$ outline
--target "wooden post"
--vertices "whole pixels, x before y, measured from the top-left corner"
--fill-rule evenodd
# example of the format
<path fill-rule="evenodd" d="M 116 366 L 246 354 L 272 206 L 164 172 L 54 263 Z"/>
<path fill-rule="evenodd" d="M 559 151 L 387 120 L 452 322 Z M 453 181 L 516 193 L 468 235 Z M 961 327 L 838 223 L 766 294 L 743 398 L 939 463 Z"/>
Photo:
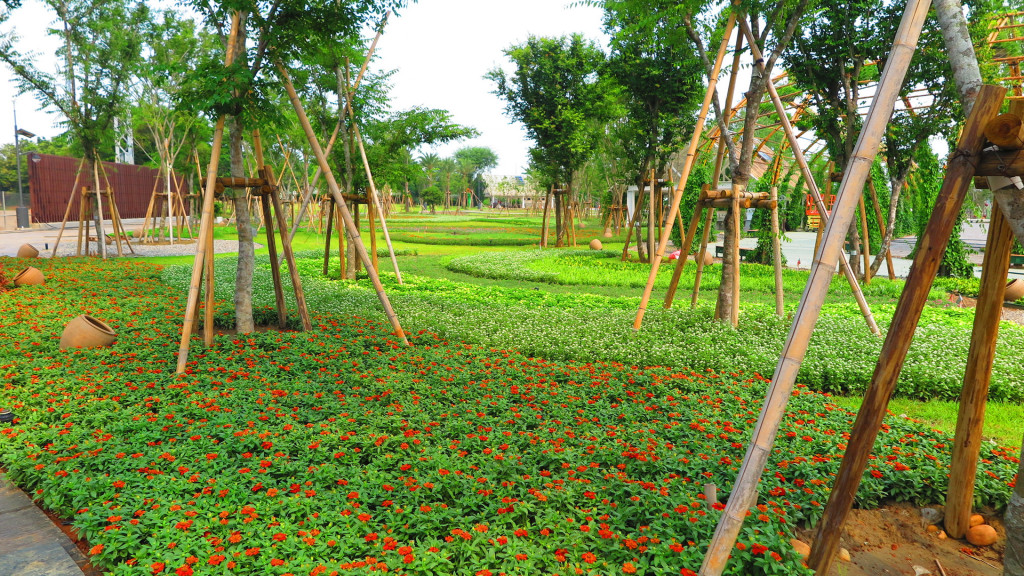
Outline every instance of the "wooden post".
<path fill-rule="evenodd" d="M 742 465 L 699 572 L 700 576 L 721 576 L 745 518 L 758 495 L 757 486 L 770 454 L 802 361 L 825 296 L 835 274 L 844 236 L 852 221 L 856 204 L 872 162 L 879 149 L 883 133 L 890 117 L 930 4 L 927 0 L 910 0 L 896 36 L 896 42 L 881 78 L 876 96 L 864 121 L 864 126 L 845 175 L 836 209 L 829 221 L 821 258 L 813 262 L 809 279 L 774 374 Z"/>
<path fill-rule="evenodd" d="M 711 100 L 715 95 L 718 78 L 728 45 L 736 20 L 735 12 L 731 12 L 725 28 L 723 39 L 708 81 L 708 87 L 691 139 L 677 185 L 673 193 L 672 202 L 663 236 L 656 250 L 653 251 L 651 258 L 651 269 L 633 325 L 634 330 L 639 330 L 648 304 L 673 225 L 696 155 L 704 122 L 711 104 Z M 686 253 L 681 253 L 681 262 L 677 267 L 685 266 Z M 667 298 L 666 302 L 672 301 Z"/>
<path fill-rule="evenodd" d="M 546 248 L 549 233 L 548 226 L 550 207 L 553 187 L 546 193 L 543 208 L 540 245 L 541 248 Z"/>
<path fill-rule="evenodd" d="M 786 114 L 781 100 L 773 83 L 770 80 L 767 84 L 767 89 L 782 124 L 790 146 L 807 183 L 809 192 L 818 208 L 820 216 L 819 222 L 824 223 L 829 214 L 819 193 L 808 164 L 804 158 L 802 151 L 794 131 Z M 839 264 L 849 284 L 854 297 L 869 329 L 875 336 L 880 335 L 880 330 L 877 325 L 855 276 L 844 254 L 840 250 L 839 257 Z M 740 23 L 742 32 L 748 39 L 752 55 L 757 63 L 758 67 L 763 67 L 760 51 L 744 18 Z M 814 258 L 821 258 L 816 244 Z M 823 225 L 819 224 L 819 239 Z M 863 194 L 861 189 L 856 195 Z M 831 183 L 831 178 L 827 178 L 827 182 Z M 843 184 L 847 183 L 844 178 Z"/>
<path fill-rule="evenodd" d="M 655 175 L 656 173 L 653 168 L 650 172 L 650 178 L 648 206 L 647 246 L 650 260 L 653 266 L 655 247 L 655 238 L 657 221 L 656 194 L 657 183 Z M 681 257 L 685 262 L 686 254 L 682 254 Z"/>
<path fill-rule="evenodd" d="M 295 296 L 297 309 L 304 330 L 308 331 L 312 329 L 312 325 L 304 295 L 299 274 L 290 239 L 287 234 L 287 226 L 285 213 L 282 207 L 275 178 L 271 167 L 264 166 L 264 177 L 268 183 L 270 200 L 274 209 L 274 214 L 277 220 L 278 229 L 281 233 L 282 248 L 288 268 Z M 273 223 L 268 220 L 267 225 L 268 231 Z M 271 262 L 277 262 L 272 256 Z"/>
<path fill-rule="evenodd" d="M 330 247 L 333 237 L 333 225 L 334 215 L 333 198 L 329 202 L 330 207 L 328 210 L 325 240 L 323 263 L 323 275 L 327 277 L 329 270 L 329 259 Z"/>
<path fill-rule="evenodd" d="M 865 285 L 869 284 L 871 279 L 870 262 L 870 243 L 864 196 L 861 194 L 859 207 L 860 211 L 860 221 L 863 232 L 861 249 L 864 268 L 864 281 Z"/>
<path fill-rule="evenodd" d="M 696 265 L 694 285 L 691 298 L 691 308 L 695 307 L 699 296 L 700 287 L 704 265 L 705 255 L 708 248 L 710 233 L 715 224 L 716 209 L 709 206 L 705 220 L 705 225 L 702 236 L 701 246 L 696 258 L 695 257 Z M 665 305 L 666 309 L 670 306 L 671 302 L 666 298 Z"/>
<path fill-rule="evenodd" d="M 959 411 L 953 446 L 945 511 L 945 527 L 948 534 L 955 538 L 963 538 L 968 528 L 974 493 L 974 483 L 980 449 L 987 395 L 989 388 L 1009 265 L 1009 258 L 1014 238 L 1012 230 L 998 203 L 993 203 L 972 336 L 959 403 Z"/>
<path fill-rule="evenodd" d="M 880 230 L 884 237 L 886 227 L 881 212 L 876 190 L 872 179 L 868 178 L 868 186 L 872 201 L 873 207 Z M 887 248 L 885 257 L 888 271 L 889 280 L 895 280 L 895 274 L 891 254 L 891 250 Z"/>
<path fill-rule="evenodd" d="M 823 516 L 818 526 L 816 539 L 808 563 L 819 576 L 827 574 L 838 545 L 839 534 L 851 507 L 871 450 L 896 383 L 950 235 L 975 172 L 974 164 L 984 142 L 983 129 L 986 122 L 997 114 L 1006 88 L 986 85 L 980 89 L 971 113 L 964 127 L 957 147 L 949 159 L 945 178 L 926 230 L 919 240 L 917 254 L 902 292 L 869 387 L 866 392 L 851 434 L 850 440 Z"/>
<path fill-rule="evenodd" d="M 207 300 L 212 302 L 213 250 L 212 244 L 213 208 L 219 159 L 222 143 L 225 119 L 222 115 L 215 124 L 210 164 L 207 173 L 207 180 L 203 203 L 200 231 L 186 306 L 177 361 L 176 375 L 184 372 L 187 361 L 192 330 L 196 320 L 199 305 L 200 287 L 204 264 L 207 268 Z M 234 58 L 234 52 L 240 21 L 239 11 L 233 11 L 231 29 L 227 47 L 225 66 L 230 66 Z M 208 324 L 212 314 L 208 312 Z M 212 336 L 212 326 L 209 327 Z"/>
<path fill-rule="evenodd" d="M 366 267 L 369 276 L 388 319 L 397 336 L 404 344 L 409 345 L 408 341 L 377 274 L 373 268 L 360 237 L 358 229 L 353 221 L 336 180 L 310 124 L 287 71 L 281 63 L 277 61 L 277 67 L 296 113 L 329 186 L 332 195 L 338 204 L 352 243 L 355 244 L 358 256 Z"/>
<path fill-rule="evenodd" d="M 339 270 L 339 280 L 345 279 L 347 262 L 347 250 L 345 242 L 345 231 L 342 229 L 338 229 L 338 247 L 340 263 Z M 330 202 L 330 210 L 335 220 L 340 223 L 342 223 L 340 209 L 331 197 Z"/>
<path fill-rule="evenodd" d="M 776 314 L 781 318 L 784 314 L 784 307 L 782 269 L 780 238 L 780 230 L 778 209 L 777 205 L 778 191 L 777 187 L 773 185 L 770 190 L 771 196 L 771 200 L 776 204 L 771 209 L 771 225 L 774 273 L 775 282 Z"/>

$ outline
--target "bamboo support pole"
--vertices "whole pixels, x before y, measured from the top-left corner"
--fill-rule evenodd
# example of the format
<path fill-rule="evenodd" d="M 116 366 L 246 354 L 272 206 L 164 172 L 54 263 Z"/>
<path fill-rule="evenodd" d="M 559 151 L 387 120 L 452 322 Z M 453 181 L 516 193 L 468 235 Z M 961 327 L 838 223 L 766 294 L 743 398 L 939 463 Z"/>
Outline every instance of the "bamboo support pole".
<path fill-rule="evenodd" d="M 776 314 L 781 318 L 784 314 L 784 301 L 782 271 L 782 258 L 780 240 L 780 230 L 778 209 L 777 205 L 771 208 L 771 226 L 774 274 L 775 284 Z M 772 201 L 777 203 L 778 189 L 773 185 L 770 190 Z"/>
<path fill-rule="evenodd" d="M 702 209 L 699 204 L 695 208 L 680 251 L 679 260 L 683 264 L 676 266 L 673 272 L 673 277 L 669 287 L 669 293 L 666 297 L 666 299 L 674 298 L 674 293 L 678 284 L 688 256 L 700 219 Z M 701 260 L 695 258 L 699 267 Z"/>
<path fill-rule="evenodd" d="M 332 196 L 340 208 L 343 219 L 351 240 L 355 247 L 358 257 L 367 268 L 368 273 L 386 315 L 398 338 L 405 344 L 410 345 L 377 275 L 373 268 L 360 237 L 359 232 L 348 209 L 337 182 L 310 124 L 288 73 L 282 64 L 278 62 L 277 67 L 296 113 L 327 182 Z"/>
<path fill-rule="evenodd" d="M 61 227 L 52 252 L 51 253 L 51 257 L 55 256 L 59 245 L 66 227 L 66 224 L 69 217 L 82 170 L 85 161 L 84 159 L 80 161 L 76 174 L 75 179 L 72 185 L 65 213 L 63 218 Z M 79 244 L 78 252 L 80 253 L 80 246 Z"/>
<path fill-rule="evenodd" d="M 92 164 L 93 170 L 95 199 L 97 208 L 96 219 L 96 235 L 98 252 L 101 258 L 105 260 L 107 258 L 107 254 L 103 224 L 104 219 L 101 187 L 99 179 L 99 170 L 98 168 L 99 160 L 93 160 Z"/>
<path fill-rule="evenodd" d="M 715 88 L 736 20 L 735 13 L 730 13 L 725 29 L 723 39 L 708 81 L 708 87 L 691 139 L 677 185 L 673 193 L 671 205 L 664 232 L 657 248 L 651 256 L 651 269 L 633 325 L 634 330 L 639 330 L 648 304 L 673 225 L 696 155 L 704 122 L 716 92 Z M 681 253 L 677 269 L 685 266 L 688 249 L 685 253 Z M 666 302 L 672 301 L 666 297 Z M 695 209 L 695 213 L 700 211 Z"/>
<path fill-rule="evenodd" d="M 540 246 L 542 248 L 546 248 L 549 232 L 548 227 L 550 206 L 552 198 L 552 192 L 549 190 L 545 196 L 542 219 Z M 627 242 L 628 244 L 628 237 Z"/>
<path fill-rule="evenodd" d="M 917 254 L 902 292 L 872 378 L 852 430 L 850 440 L 823 516 L 817 528 L 817 535 L 808 563 L 820 575 L 827 574 L 838 545 L 839 532 L 849 512 L 890 398 L 894 389 L 933 281 L 974 172 L 974 163 L 984 143 L 983 128 L 986 121 L 997 114 L 1007 89 L 986 84 L 979 91 L 972 111 L 962 131 L 959 143 L 949 159 L 945 178 L 926 230 L 919 240 Z"/>
<path fill-rule="evenodd" d="M 873 207 L 880 231 L 884 236 L 886 228 L 881 212 L 876 190 L 873 181 L 869 177 L 868 182 L 868 187 L 871 197 Z M 895 273 L 891 254 L 891 250 L 887 248 L 885 256 L 888 272 L 889 280 L 895 280 Z"/>
<path fill-rule="evenodd" d="M 828 198 L 831 194 L 833 183 L 829 175 L 833 171 L 834 163 L 830 160 L 826 166 L 825 189 L 823 200 L 820 206 L 811 192 L 811 188 L 817 189 L 817 183 L 812 174 L 809 178 L 805 176 L 808 188 L 808 194 L 812 194 L 812 200 L 814 201 L 819 213 L 819 223 L 816 232 L 815 246 L 813 252 L 815 258 L 819 253 L 824 229 L 827 224 L 829 211 L 824 199 Z"/>
<path fill-rule="evenodd" d="M 357 90 L 374 53 L 391 13 L 388 10 L 368 50 L 365 58 L 352 86 L 352 93 Z M 299 224 L 304 216 L 316 185 L 322 173 L 322 169 L 318 166 L 311 183 L 308 188 L 308 193 L 304 198 L 289 234 L 289 238 L 293 239 L 298 229 Z M 347 99 L 344 107 L 325 150 L 325 156 L 329 156 L 349 107 L 349 103 Z"/>
<path fill-rule="evenodd" d="M 959 401 L 959 410 L 953 446 L 945 508 L 945 529 L 952 538 L 963 538 L 969 526 L 969 519 L 974 498 L 974 484 L 981 444 L 986 403 L 990 382 L 1006 285 L 1010 254 L 1014 238 L 1012 230 L 997 201 L 993 206 L 984 258 L 978 299 L 963 385 Z"/>
<path fill-rule="evenodd" d="M 714 220 L 716 211 L 713 207 L 708 209 L 705 219 L 705 225 L 702 236 L 701 246 L 695 260 L 696 266 L 694 284 L 691 299 L 691 308 L 695 307 L 698 300 L 704 265 L 705 255 L 707 251 L 708 247 L 711 229 L 714 225 Z M 666 297 L 666 308 L 671 304 Z"/>
<path fill-rule="evenodd" d="M 329 271 L 329 257 L 330 249 L 333 233 L 334 208 L 332 199 L 328 210 L 325 240 L 322 275 L 327 276 Z"/>
<path fill-rule="evenodd" d="M 176 375 L 184 372 L 188 356 L 191 336 L 198 311 L 201 281 L 205 263 L 207 280 L 207 304 L 212 300 L 212 266 L 213 262 L 212 253 L 213 211 L 216 180 L 223 137 L 225 119 L 222 115 L 216 123 L 212 143 L 210 164 L 207 171 L 207 179 L 203 202 L 198 243 L 187 300 L 177 361 Z M 240 13 L 236 10 L 232 15 L 231 31 L 228 39 L 225 63 L 226 68 L 234 61 L 234 54 L 240 22 Z M 208 311 L 207 324 L 213 311 Z"/>
<path fill-rule="evenodd" d="M 863 194 L 861 194 L 859 205 L 860 219 L 860 223 L 863 233 L 861 245 L 861 255 L 863 260 L 864 270 L 864 281 L 865 285 L 869 284 L 871 279 L 870 260 L 870 242 L 865 202 Z"/>
<path fill-rule="evenodd" d="M 285 305 L 281 276 L 277 258 L 277 253 L 274 230 L 271 211 L 270 200 L 267 194 L 260 194 L 260 205 L 262 209 L 263 218 L 266 223 L 265 230 L 268 246 L 268 251 L 271 262 L 271 268 L 275 298 L 275 302 L 279 328 L 284 329 L 287 325 L 287 311 Z"/>
<path fill-rule="evenodd" d="M 634 229 L 637 226 L 639 215 L 646 202 L 646 196 L 640 188 L 635 202 L 633 213 L 628 222 L 626 236 L 622 253 L 621 260 L 624 261 L 628 260 L 628 252 Z M 640 254 L 638 241 L 638 256 Z"/>
<path fill-rule="evenodd" d="M 113 227 L 118 256 L 123 256 L 121 245 L 122 238 L 126 241 L 130 251 L 134 254 L 134 250 L 126 240 L 127 236 L 123 226 L 114 196 L 113 188 L 105 168 L 101 163 L 100 168 L 105 183 L 110 207 L 112 227 Z"/>
<path fill-rule="evenodd" d="M 284 329 L 287 325 L 287 312 L 277 253 L 271 204 L 266 190 L 260 190 L 259 201 L 262 211 L 262 218 L 265 223 L 265 230 L 271 267 L 274 294 L 279 328 Z M 257 171 L 258 177 L 265 182 L 268 187 L 273 186 L 264 157 L 261 136 L 259 130 L 254 130 L 252 135 L 254 153 L 256 157 Z"/>
<path fill-rule="evenodd" d="M 372 210 L 376 210 L 379 215 L 382 230 L 396 276 L 397 284 L 403 284 L 402 278 L 393 246 L 387 226 L 385 216 L 378 199 L 378 194 L 369 164 L 361 134 L 353 116 L 352 119 L 353 129 L 370 188 L 369 194 L 372 201 L 372 209 L 368 206 L 368 211 L 370 215 L 371 242 L 373 243 L 374 261 L 374 268 L 377 269 L 376 240 L 374 232 Z"/>
<path fill-rule="evenodd" d="M 740 293 L 740 263 L 741 259 L 740 246 L 740 240 L 742 233 L 743 221 L 740 214 L 740 195 L 742 191 L 742 185 L 734 180 L 732 184 L 732 198 L 730 214 L 732 225 L 733 236 L 731 265 L 733 270 L 732 295 L 732 303 L 729 321 L 733 328 L 738 327 L 738 320 Z M 724 273 L 725 258 L 723 259 L 723 279 Z"/>
<path fill-rule="evenodd" d="M 795 133 L 785 112 L 784 106 L 773 83 L 769 81 L 766 86 L 770 97 L 783 125 L 790 147 L 807 183 L 809 192 L 819 211 L 820 220 L 818 234 L 819 239 L 826 219 L 830 222 L 829 213 L 819 192 L 815 181 L 796 138 Z M 880 331 L 846 256 L 840 251 L 838 255 L 839 265 L 850 286 L 853 295 L 869 329 L 876 336 L 880 335 Z M 760 51 L 745 19 L 740 21 L 741 30 L 748 40 L 751 52 L 759 67 L 763 67 Z M 821 255 L 818 244 L 815 245 L 814 259 L 820 259 Z M 858 197 L 862 195 L 864 181 L 861 180 L 861 190 L 856 193 Z M 826 186 L 829 190 L 832 182 L 829 176 Z M 899 75 L 901 83 L 905 72 Z M 857 159 L 855 155 L 851 160 L 851 164 Z M 871 154 L 872 159 L 877 152 Z M 844 177 L 843 186 L 847 182 Z M 887 116 L 891 115 L 891 109 Z M 831 167 L 828 174 L 831 175 Z M 863 129 L 861 139 L 864 133 Z"/>
<path fill-rule="evenodd" d="M 859 194 L 862 190 L 873 160 L 879 149 L 883 133 L 890 117 L 930 4 L 927 0 L 910 0 L 896 36 L 896 41 L 882 75 L 878 92 L 868 113 L 841 187 L 836 209 L 829 220 L 821 258 L 813 261 L 809 279 L 774 374 L 742 465 L 699 572 L 700 576 L 721 576 L 746 516 L 758 495 L 757 486 L 770 454 L 802 361 L 805 355 L 822 303 L 834 276 L 842 247 L 843 238 L 851 223 Z M 834 533 L 837 538 L 840 532 L 837 528 Z"/>
<path fill-rule="evenodd" d="M 286 217 L 277 191 L 275 178 L 271 167 L 265 166 L 265 178 L 269 181 L 271 188 L 270 199 L 277 222 L 278 229 L 281 234 L 282 249 L 289 269 L 289 273 L 295 295 L 296 305 L 304 331 L 312 330 L 312 325 L 307 306 L 290 238 L 288 238 Z M 272 220 L 267 220 L 268 231 L 272 224 Z M 273 256 L 271 262 L 276 262 Z"/>
<path fill-rule="evenodd" d="M 157 195 L 157 188 L 160 180 L 159 176 L 162 169 L 162 164 L 161 168 L 158 172 L 157 178 L 154 180 L 154 184 L 150 199 L 144 219 L 142 230 L 142 235 L 144 243 L 150 243 L 148 232 L 150 225 L 150 219 L 153 215 L 153 211 L 155 206 Z"/>
<path fill-rule="evenodd" d="M 83 239 L 86 256 L 88 254 L 88 243 L 89 229 L 87 220 L 90 210 L 89 200 L 88 193 L 89 187 L 84 186 L 79 193 L 79 219 L 78 234 L 76 252 L 76 256 L 82 256 Z"/>

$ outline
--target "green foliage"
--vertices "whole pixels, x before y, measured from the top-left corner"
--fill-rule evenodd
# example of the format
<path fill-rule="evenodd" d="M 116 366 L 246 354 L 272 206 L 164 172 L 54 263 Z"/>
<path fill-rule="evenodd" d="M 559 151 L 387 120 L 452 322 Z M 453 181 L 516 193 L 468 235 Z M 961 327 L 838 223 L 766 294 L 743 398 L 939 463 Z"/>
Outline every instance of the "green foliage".
<path fill-rule="evenodd" d="M 532 163 L 552 182 L 572 184 L 574 171 L 581 167 L 594 151 L 603 121 L 612 117 L 613 103 L 609 84 L 598 74 L 606 59 L 598 46 L 577 34 L 570 37 L 546 38 L 532 36 L 522 44 L 513 46 L 503 51 L 517 69 L 509 75 L 499 67 L 489 71 L 485 77 L 497 84 L 494 93 L 506 101 L 506 114 L 524 124 L 528 135 L 536 145 L 531 150 Z"/>
<path fill-rule="evenodd" d="M 0 36 L 0 59 L 13 70 L 20 93 L 33 93 L 43 106 L 58 110 L 64 118 L 64 124 L 73 135 L 82 155 L 91 160 L 100 160 L 100 147 L 112 139 L 111 130 L 114 118 L 126 112 L 128 87 L 141 62 L 143 32 L 150 24 L 150 13 L 145 4 L 121 0 L 49 0 L 48 5 L 58 20 L 58 25 L 48 29 L 48 33 L 59 38 L 62 64 L 58 78 L 38 68 L 30 54 L 22 54 L 13 46 L 18 37 L 11 33 Z"/>
<path fill-rule="evenodd" d="M 628 181 L 635 181 L 652 168 L 662 175 L 668 159 L 688 142 L 702 97 L 704 68 L 691 41 L 687 35 L 683 21 L 687 16 L 674 0 L 639 0 L 628 2 L 604 2 L 604 29 L 611 36 L 610 45 L 611 53 L 604 71 L 622 89 L 618 92 L 624 103 L 625 114 L 622 120 L 613 124 L 612 129 L 624 157 L 635 172 L 629 175 Z"/>

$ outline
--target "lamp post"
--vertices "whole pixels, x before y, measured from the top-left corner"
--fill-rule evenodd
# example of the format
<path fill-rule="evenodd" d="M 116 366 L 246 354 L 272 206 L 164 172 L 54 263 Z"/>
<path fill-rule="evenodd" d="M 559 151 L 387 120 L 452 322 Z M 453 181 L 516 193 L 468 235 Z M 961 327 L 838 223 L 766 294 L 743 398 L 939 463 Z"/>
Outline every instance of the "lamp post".
<path fill-rule="evenodd" d="M 17 127 L 17 121 L 16 110 L 12 104 L 12 109 L 14 109 L 14 119 L 16 152 L 16 157 L 18 188 L 17 224 L 19 228 L 25 228 L 29 227 L 27 210 L 24 205 L 22 179 L 20 157 L 20 141 L 19 136 L 24 136 L 29 138 L 33 138 L 37 135 L 29 131 Z"/>

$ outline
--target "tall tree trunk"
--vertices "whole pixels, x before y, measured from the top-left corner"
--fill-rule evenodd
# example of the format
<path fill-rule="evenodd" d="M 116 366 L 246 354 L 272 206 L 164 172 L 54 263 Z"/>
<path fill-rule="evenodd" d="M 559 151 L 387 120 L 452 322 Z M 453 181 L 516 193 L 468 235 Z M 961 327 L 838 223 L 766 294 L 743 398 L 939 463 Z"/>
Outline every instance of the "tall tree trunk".
<path fill-rule="evenodd" d="M 238 240 L 238 261 L 235 280 L 234 307 L 236 319 L 236 330 L 240 333 L 252 333 L 255 328 L 252 309 L 254 261 L 254 238 L 247 196 L 244 189 L 236 189 L 232 191 Z M 246 177 L 242 147 L 243 127 L 238 117 L 230 117 L 230 143 L 231 177 Z"/>
<path fill-rule="evenodd" d="M 976 96 L 982 85 L 980 70 L 960 0 L 933 0 L 933 7 L 943 36 L 947 54 L 952 68 L 955 84 L 960 94 L 965 117 L 970 114 Z"/>

